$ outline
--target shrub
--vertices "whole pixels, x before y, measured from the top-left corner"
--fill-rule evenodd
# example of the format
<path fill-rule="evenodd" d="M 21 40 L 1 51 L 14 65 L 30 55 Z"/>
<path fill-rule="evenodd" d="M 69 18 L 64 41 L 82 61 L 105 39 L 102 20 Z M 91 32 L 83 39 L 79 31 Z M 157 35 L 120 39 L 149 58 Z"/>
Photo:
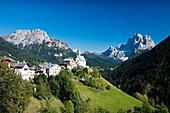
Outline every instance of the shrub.
<path fill-rule="evenodd" d="M 110 112 L 103 108 L 99 106 L 98 107 L 90 111 L 93 113 L 110 113 Z"/>
<path fill-rule="evenodd" d="M 42 106 L 43 107 L 39 108 L 37 112 L 44 113 L 58 113 L 57 108 L 53 106 L 52 101 L 52 99 L 46 99 L 48 100 L 44 100 L 43 104 L 42 102 Z"/>
<path fill-rule="evenodd" d="M 144 102 L 148 102 L 148 98 L 147 95 L 143 94 L 145 95 L 143 95 L 137 92 L 135 93 L 135 97 Z"/>
<path fill-rule="evenodd" d="M 40 76 L 35 76 L 34 78 L 34 82 L 36 85 L 36 92 L 34 93 L 34 97 L 38 99 L 42 99 L 51 98 L 51 91 L 48 83 L 47 76 L 45 75 L 38 75 Z"/>
<path fill-rule="evenodd" d="M 94 67 L 93 72 L 91 72 L 92 77 L 96 78 L 100 78 L 101 76 L 101 74 L 96 67 L 95 69 Z"/>
<path fill-rule="evenodd" d="M 111 88 L 111 85 L 107 85 L 106 88 L 108 90 L 112 89 Z"/>

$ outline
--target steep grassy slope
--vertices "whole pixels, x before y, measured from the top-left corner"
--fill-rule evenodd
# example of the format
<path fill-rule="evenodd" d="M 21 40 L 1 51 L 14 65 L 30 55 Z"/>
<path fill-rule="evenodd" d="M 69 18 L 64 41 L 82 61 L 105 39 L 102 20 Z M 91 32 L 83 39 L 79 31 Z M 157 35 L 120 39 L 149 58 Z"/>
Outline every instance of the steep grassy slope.
<path fill-rule="evenodd" d="M 29 104 L 27 108 L 24 112 L 25 113 L 37 113 L 37 112 L 42 106 L 43 103 L 44 105 L 44 101 L 36 99 L 37 98 L 31 97 L 30 100 Z M 60 100 L 53 97 L 52 98 L 52 102 L 54 107 L 56 107 L 59 112 L 60 107 L 63 107 L 63 104 Z"/>
<path fill-rule="evenodd" d="M 106 109 L 112 113 L 117 113 L 117 111 L 121 109 L 124 110 L 133 109 L 135 105 L 136 106 L 142 106 L 142 102 L 128 95 L 117 88 L 113 86 L 112 86 L 110 90 L 100 90 L 86 86 L 79 82 L 74 82 L 83 99 L 88 100 L 86 99 L 90 98 L 90 107 L 91 109 L 96 108 L 99 106 Z M 101 83 L 102 82 L 105 84 L 103 85 L 110 84 L 102 78 L 99 78 L 97 81 Z"/>
<path fill-rule="evenodd" d="M 117 88 L 113 86 L 108 82 L 105 79 L 101 78 L 97 78 L 97 80 L 95 81 L 99 82 L 105 86 L 107 85 L 111 85 L 112 86 L 110 90 L 101 90 L 89 87 L 82 84 L 81 82 L 75 81 L 74 82 L 75 87 L 77 88 L 80 93 L 80 94 L 84 101 L 88 99 L 90 99 L 89 103 L 90 109 L 93 109 L 98 107 L 99 106 L 107 110 L 111 113 L 117 113 L 117 111 L 121 109 L 123 110 L 127 110 L 132 109 L 136 106 L 142 106 L 142 102 L 128 95 Z M 42 105 L 43 101 L 41 101 L 33 97 L 31 97 L 30 102 L 27 108 L 24 113 L 36 113 L 36 112 Z M 53 96 L 53 106 L 57 108 L 59 112 L 60 107 L 64 106 L 63 105 L 63 104 L 59 99 L 55 99 Z"/>
<path fill-rule="evenodd" d="M 41 101 L 40 101 L 37 99 L 33 97 L 31 97 L 30 100 L 29 104 L 25 111 L 23 112 L 26 113 L 36 113 L 36 112 L 41 106 Z"/>

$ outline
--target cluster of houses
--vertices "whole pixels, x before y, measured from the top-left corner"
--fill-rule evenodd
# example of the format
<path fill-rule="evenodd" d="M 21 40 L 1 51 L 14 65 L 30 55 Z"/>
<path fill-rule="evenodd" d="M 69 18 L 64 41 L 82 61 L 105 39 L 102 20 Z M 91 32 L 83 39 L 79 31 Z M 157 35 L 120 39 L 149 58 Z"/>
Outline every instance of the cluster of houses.
<path fill-rule="evenodd" d="M 8 63 L 8 67 L 11 68 L 15 69 L 15 73 L 18 74 L 20 74 L 24 80 L 26 80 L 33 79 L 35 75 L 44 74 L 47 76 L 56 75 L 58 75 L 59 74 L 61 70 L 66 68 L 71 70 L 72 69 L 75 67 L 79 66 L 83 67 L 87 67 L 88 69 L 88 66 L 86 66 L 86 61 L 84 57 L 80 55 L 80 51 L 78 49 L 76 53 L 76 57 L 75 61 L 73 58 L 66 58 L 63 60 L 63 64 L 57 65 L 59 64 L 53 64 L 49 63 L 39 64 L 39 65 L 35 67 L 31 67 L 28 62 L 23 61 L 23 62 L 16 61 L 8 57 L 4 56 L 5 57 L 0 57 L 0 61 L 2 62 L 2 61 L 6 63 L 7 65 Z"/>

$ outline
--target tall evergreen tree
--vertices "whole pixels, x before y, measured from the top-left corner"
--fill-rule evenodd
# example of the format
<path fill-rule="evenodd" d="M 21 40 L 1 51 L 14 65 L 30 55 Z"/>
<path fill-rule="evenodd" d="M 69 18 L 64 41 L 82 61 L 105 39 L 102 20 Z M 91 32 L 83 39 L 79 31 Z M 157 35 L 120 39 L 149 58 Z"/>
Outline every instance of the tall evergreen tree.
<path fill-rule="evenodd" d="M 26 108 L 29 101 L 29 99 L 33 92 L 32 91 L 32 87 L 30 83 L 26 81 L 22 80 L 21 76 L 14 74 L 13 70 L 7 68 L 4 63 L 0 63 L 0 112 L 3 113 L 15 113 L 24 112 L 22 111 Z"/>

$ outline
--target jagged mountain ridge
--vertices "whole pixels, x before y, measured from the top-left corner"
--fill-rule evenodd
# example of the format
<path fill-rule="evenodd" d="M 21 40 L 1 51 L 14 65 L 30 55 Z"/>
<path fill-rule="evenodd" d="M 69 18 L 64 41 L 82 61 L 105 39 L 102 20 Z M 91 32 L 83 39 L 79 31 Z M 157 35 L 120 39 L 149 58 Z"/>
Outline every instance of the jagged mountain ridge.
<path fill-rule="evenodd" d="M 68 45 L 64 43 L 59 40 L 54 39 L 50 38 L 46 32 L 42 30 L 38 29 L 34 29 L 36 30 L 17 30 L 13 33 L 12 34 L 7 36 L 5 39 L 7 41 L 13 43 L 13 44 L 24 48 L 26 46 L 36 44 L 40 45 L 41 44 L 47 44 L 48 47 L 56 47 L 58 48 L 67 50 L 68 49 Z"/>
<path fill-rule="evenodd" d="M 109 47 L 109 49 L 104 52 L 100 53 L 106 56 L 108 56 L 114 59 L 120 60 L 124 61 L 129 59 L 133 54 L 138 54 L 144 52 L 142 51 L 150 50 L 155 46 L 154 42 L 151 38 L 151 37 L 147 35 L 143 36 L 141 34 L 137 33 L 131 38 L 130 37 L 126 44 L 120 44 L 116 47 Z"/>
<path fill-rule="evenodd" d="M 3 37 L 6 41 L 11 43 L 18 47 L 17 48 L 21 49 L 26 52 L 37 56 L 42 58 L 49 62 L 56 63 L 62 63 L 62 60 L 67 57 L 74 57 L 75 54 L 74 53 L 68 46 L 67 44 L 59 40 L 54 39 L 48 36 L 48 35 L 45 31 L 38 29 L 34 29 L 36 30 L 17 30 L 13 33 L 7 36 L 3 36 Z"/>
<path fill-rule="evenodd" d="M 58 63 L 62 63 L 62 60 L 67 57 L 75 57 L 75 54 L 71 48 L 69 48 L 67 44 L 59 40 L 54 39 L 49 37 L 47 33 L 45 31 L 38 29 L 34 29 L 36 30 L 17 30 L 13 33 L 7 36 L 2 37 L 7 41 L 15 45 L 20 49 L 21 49 L 26 52 L 37 56 L 48 61 L 49 62 Z M 146 48 L 154 46 L 154 42 L 152 40 L 149 36 L 144 36 L 144 37 L 139 34 L 137 34 L 131 39 L 132 38 L 129 39 L 127 44 L 121 44 L 115 48 L 111 47 L 106 51 L 101 54 L 84 54 L 84 55 L 87 60 L 87 64 L 89 64 L 89 66 L 94 66 L 99 65 L 99 67 L 115 67 L 119 65 L 123 61 L 127 60 L 132 53 L 134 57 L 137 54 L 134 54 L 142 51 L 140 50 L 145 50 L 145 48 Z M 110 65 L 108 66 L 103 66 L 103 63 L 108 64 Z M 149 42 L 144 40 L 146 40 L 147 39 L 151 41 Z M 142 46 L 145 45 L 147 46 Z"/>

